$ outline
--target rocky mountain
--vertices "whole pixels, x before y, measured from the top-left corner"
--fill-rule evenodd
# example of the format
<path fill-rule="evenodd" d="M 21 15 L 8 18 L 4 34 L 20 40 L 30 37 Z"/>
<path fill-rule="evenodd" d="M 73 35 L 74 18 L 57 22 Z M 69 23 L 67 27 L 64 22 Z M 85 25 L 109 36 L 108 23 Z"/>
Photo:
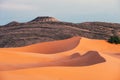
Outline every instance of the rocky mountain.
<path fill-rule="evenodd" d="M 28 22 L 23 23 L 15 22 L 16 21 L 7 24 L 7 25 L 0 26 L 0 47 L 17 47 L 24 46 L 36 43 L 49 41 L 58 40 L 69 38 L 75 36 L 80 36 L 89 38 L 94 39 L 107 39 L 111 36 L 116 35 L 120 36 L 120 25 L 119 23 L 115 23 L 97 22 L 92 22 L 76 23 L 72 23 L 59 21 L 59 20 L 53 17 L 43 16 L 44 17 L 38 17 Z"/>

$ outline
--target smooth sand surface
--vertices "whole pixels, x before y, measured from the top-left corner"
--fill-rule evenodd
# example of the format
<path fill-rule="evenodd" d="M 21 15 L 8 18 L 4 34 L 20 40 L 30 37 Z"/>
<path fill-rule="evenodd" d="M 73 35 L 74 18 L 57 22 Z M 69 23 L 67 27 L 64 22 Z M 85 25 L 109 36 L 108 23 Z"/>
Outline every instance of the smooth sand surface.
<path fill-rule="evenodd" d="M 93 50 L 98 51 L 99 52 L 111 54 L 120 53 L 120 44 L 111 44 L 104 40 L 96 40 L 94 39 L 90 40 L 92 39 L 82 38 L 80 41 L 81 43 L 79 47 L 81 50 L 81 51 L 84 51 L 88 50 L 86 51 Z M 82 49 L 83 47 L 83 50 Z"/>
<path fill-rule="evenodd" d="M 0 48 L 0 80 L 120 80 L 120 60 L 119 56 L 120 52 L 120 45 L 111 44 L 103 40 L 96 40 L 84 38 L 76 37 L 74 37 L 69 39 L 63 40 L 55 41 L 43 43 L 35 44 L 29 46 L 14 48 Z"/>

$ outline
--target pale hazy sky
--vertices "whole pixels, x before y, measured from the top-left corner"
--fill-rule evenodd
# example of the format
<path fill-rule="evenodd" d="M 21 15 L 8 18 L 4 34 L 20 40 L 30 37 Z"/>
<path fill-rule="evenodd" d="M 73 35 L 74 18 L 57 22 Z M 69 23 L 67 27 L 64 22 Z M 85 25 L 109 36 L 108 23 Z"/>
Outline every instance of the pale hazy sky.
<path fill-rule="evenodd" d="M 98 21 L 113 22 L 120 23 L 120 1 L 118 0 L 0 0 L 0 25 L 2 25 L 7 23 L 11 21 L 15 21 L 24 22 L 31 20 L 38 16 L 52 16 L 58 18 L 60 20 L 70 22 L 77 22 L 75 23 L 81 22 L 94 21 Z"/>

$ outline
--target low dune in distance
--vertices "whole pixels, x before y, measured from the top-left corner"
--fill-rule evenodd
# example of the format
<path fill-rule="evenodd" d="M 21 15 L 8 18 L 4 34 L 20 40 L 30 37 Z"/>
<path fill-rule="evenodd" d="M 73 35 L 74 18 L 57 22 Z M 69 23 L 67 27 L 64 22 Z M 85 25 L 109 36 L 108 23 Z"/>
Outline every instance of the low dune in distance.
<path fill-rule="evenodd" d="M 14 48 L 0 48 L 0 80 L 120 80 L 120 75 L 119 77 L 120 71 L 120 61 L 119 57 L 120 49 L 120 45 L 111 44 L 104 40 L 100 40 L 90 39 L 78 37 L 74 37 L 69 39 L 42 43 L 34 44 L 29 46 Z"/>

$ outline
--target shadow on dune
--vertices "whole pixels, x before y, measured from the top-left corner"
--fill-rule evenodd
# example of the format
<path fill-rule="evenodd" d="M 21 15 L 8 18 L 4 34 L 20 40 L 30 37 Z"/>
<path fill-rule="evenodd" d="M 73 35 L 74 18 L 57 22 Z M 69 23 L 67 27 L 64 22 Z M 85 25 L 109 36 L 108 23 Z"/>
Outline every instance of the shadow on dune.
<path fill-rule="evenodd" d="M 69 56 L 58 59 L 50 62 L 42 63 L 43 62 L 39 63 L 27 64 L 13 65 L 4 65 L 0 66 L 0 71 L 14 70 L 23 69 L 29 68 L 40 67 L 52 67 L 57 66 L 61 67 L 59 66 L 64 67 L 77 67 L 84 66 L 88 66 L 104 62 L 107 61 L 101 56 L 100 56 L 98 52 L 94 51 L 89 51 L 83 55 L 78 54 L 80 53 L 75 53 Z"/>
<path fill-rule="evenodd" d="M 105 59 L 101 56 L 100 56 L 98 52 L 94 51 L 89 51 L 83 55 L 78 54 L 80 53 L 75 53 L 65 58 L 55 61 L 54 60 L 54 65 L 63 66 L 87 66 L 100 63 L 105 62 Z"/>
<path fill-rule="evenodd" d="M 116 53 L 113 55 L 117 55 L 120 56 L 120 53 Z"/>
<path fill-rule="evenodd" d="M 120 53 L 115 53 L 113 54 L 109 54 L 110 56 L 115 57 L 119 59 L 120 59 Z"/>

